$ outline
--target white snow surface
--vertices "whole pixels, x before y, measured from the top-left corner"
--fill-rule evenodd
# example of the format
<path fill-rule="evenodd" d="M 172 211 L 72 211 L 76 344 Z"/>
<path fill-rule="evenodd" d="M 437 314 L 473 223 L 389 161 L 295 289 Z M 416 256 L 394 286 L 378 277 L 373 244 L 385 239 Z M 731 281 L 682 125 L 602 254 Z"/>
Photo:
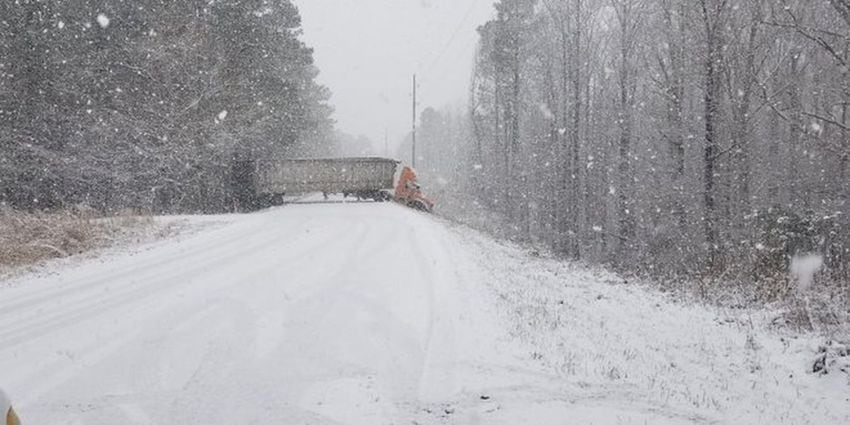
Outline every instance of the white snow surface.
<path fill-rule="evenodd" d="M 841 372 L 820 376 L 809 373 L 818 342 L 816 337 L 781 335 L 767 329 L 761 319 L 672 302 L 662 295 L 601 271 L 534 255 L 519 247 L 393 204 L 351 203 L 304 203 L 243 215 L 189 218 L 200 230 L 185 235 L 64 265 L 52 273 L 31 274 L 0 284 L 0 385 L 7 390 L 25 424 L 503 424 L 850 424 L 850 385 Z"/>

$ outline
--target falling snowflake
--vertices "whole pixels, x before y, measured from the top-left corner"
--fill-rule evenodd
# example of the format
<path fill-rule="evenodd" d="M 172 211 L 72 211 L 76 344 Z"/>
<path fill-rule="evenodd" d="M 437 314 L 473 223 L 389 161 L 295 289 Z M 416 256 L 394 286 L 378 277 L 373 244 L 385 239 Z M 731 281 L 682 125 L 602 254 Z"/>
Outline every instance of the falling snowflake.
<path fill-rule="evenodd" d="M 545 118 L 550 120 L 555 119 L 555 115 L 547 105 L 543 103 L 539 104 L 539 108 L 541 112 Z"/>
<path fill-rule="evenodd" d="M 102 28 L 106 29 L 110 24 L 110 20 L 105 14 L 101 13 L 96 18 L 98 23 Z"/>

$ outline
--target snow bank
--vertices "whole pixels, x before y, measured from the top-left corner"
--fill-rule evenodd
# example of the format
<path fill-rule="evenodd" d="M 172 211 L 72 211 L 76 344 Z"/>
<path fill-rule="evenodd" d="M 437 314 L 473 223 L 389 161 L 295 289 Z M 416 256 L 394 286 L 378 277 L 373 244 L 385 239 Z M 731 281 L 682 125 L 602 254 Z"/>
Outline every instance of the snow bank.
<path fill-rule="evenodd" d="M 468 416 L 449 423 L 463 423 L 476 417 L 482 423 L 556 423 L 570 417 L 570 423 L 628 423 L 839 424 L 850 423 L 850 382 L 842 359 L 832 355 L 834 374 L 818 375 L 811 368 L 821 340 L 818 336 L 770 331 L 769 314 L 719 310 L 673 302 L 654 290 L 633 284 L 607 272 L 549 258 L 537 258 L 518 246 L 499 243 L 462 227 L 455 229 L 477 255 L 479 268 L 488 272 L 481 279 L 498 304 L 502 322 L 525 347 L 524 360 L 540 367 L 540 377 L 530 388 L 508 387 L 478 390 L 498 400 L 499 409 L 481 410 L 480 403 L 466 402 Z M 804 279 L 819 268 L 817 259 L 809 258 L 797 265 L 797 275 Z"/>

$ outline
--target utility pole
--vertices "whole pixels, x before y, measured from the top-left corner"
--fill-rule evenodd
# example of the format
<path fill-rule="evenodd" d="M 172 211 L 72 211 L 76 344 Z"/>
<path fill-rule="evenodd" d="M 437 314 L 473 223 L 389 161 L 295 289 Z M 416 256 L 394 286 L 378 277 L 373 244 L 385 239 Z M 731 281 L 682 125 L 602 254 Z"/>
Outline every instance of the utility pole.
<path fill-rule="evenodd" d="M 387 158 L 389 157 L 388 140 L 388 130 L 385 126 L 384 143 L 384 157 Z"/>
<path fill-rule="evenodd" d="M 416 109 L 416 73 L 413 76 L 413 109 L 412 132 L 412 167 L 415 168 L 416 166 Z"/>

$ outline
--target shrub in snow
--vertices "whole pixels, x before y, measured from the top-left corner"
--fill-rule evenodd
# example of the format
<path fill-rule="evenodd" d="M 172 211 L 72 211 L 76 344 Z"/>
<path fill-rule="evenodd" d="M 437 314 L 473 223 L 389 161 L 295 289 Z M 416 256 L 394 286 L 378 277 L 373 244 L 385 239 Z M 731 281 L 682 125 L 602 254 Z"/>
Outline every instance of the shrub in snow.
<path fill-rule="evenodd" d="M 81 204 L 72 209 L 48 213 L 44 212 L 21 212 L 8 209 L 0 209 L 0 274 L 17 267 L 35 264 L 48 259 L 67 257 L 109 244 L 126 229 L 147 227 L 153 223 L 150 216 L 139 217 L 137 214 L 112 217 L 105 217 L 90 207 Z"/>
<path fill-rule="evenodd" d="M 844 344 L 833 341 L 827 341 L 827 343 L 819 348 L 819 349 L 812 366 L 812 372 L 817 374 L 824 375 L 835 372 L 841 372 L 850 375 L 850 349 L 847 344 Z"/>
<path fill-rule="evenodd" d="M 793 212 L 778 208 L 770 208 L 753 215 L 757 232 L 753 246 L 758 248 L 753 249 L 753 266 L 752 270 L 753 278 L 757 285 L 759 294 L 768 301 L 782 298 L 788 294 L 791 288 L 788 276 L 789 259 L 801 252 L 815 252 L 818 245 L 818 239 L 815 225 L 810 221 Z"/>

